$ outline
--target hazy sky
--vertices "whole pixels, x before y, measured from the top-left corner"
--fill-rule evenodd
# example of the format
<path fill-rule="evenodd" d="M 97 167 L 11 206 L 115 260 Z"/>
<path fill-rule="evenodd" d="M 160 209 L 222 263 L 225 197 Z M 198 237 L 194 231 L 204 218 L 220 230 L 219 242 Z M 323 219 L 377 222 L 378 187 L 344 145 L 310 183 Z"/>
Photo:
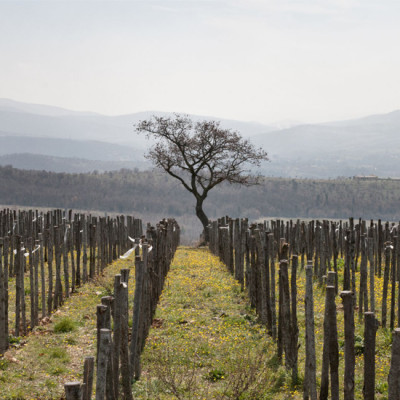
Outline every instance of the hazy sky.
<path fill-rule="evenodd" d="M 269 123 L 284 120 L 297 120 L 305 122 L 318 122 L 388 112 L 400 108 L 400 2 L 396 0 L 302 0 L 150 1 L 82 1 L 0 0 L 0 96 L 21 101 L 54 105 L 77 110 L 87 110 L 113 115 L 149 110 L 182 112 Z"/>

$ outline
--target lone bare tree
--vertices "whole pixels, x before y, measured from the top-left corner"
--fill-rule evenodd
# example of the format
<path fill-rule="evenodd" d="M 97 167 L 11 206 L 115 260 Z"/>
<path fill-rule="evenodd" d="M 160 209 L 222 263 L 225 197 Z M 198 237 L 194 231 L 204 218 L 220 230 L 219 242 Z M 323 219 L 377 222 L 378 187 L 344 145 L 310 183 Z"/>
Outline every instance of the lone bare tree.
<path fill-rule="evenodd" d="M 208 218 L 203 209 L 203 204 L 210 190 L 224 181 L 249 186 L 258 184 L 260 178 L 252 173 L 245 167 L 251 165 L 260 166 L 261 161 L 268 160 L 266 152 L 260 148 L 256 149 L 248 140 L 243 139 L 237 131 L 221 128 L 220 123 L 215 120 L 195 122 L 187 115 L 174 114 L 174 117 L 165 117 L 153 116 L 148 120 L 140 121 L 136 126 L 136 132 L 141 133 L 145 132 L 148 138 L 152 137 L 156 139 L 155 145 L 150 149 L 146 156 L 153 164 L 181 182 L 185 189 L 192 193 L 196 200 L 196 214 L 204 228 L 205 240 L 208 241 L 207 227 L 208 223 Z"/>

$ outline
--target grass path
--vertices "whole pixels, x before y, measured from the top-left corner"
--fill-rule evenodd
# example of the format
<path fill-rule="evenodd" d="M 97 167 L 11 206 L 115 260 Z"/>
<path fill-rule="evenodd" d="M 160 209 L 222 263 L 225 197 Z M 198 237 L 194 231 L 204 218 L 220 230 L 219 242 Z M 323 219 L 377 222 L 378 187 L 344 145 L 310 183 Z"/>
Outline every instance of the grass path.
<path fill-rule="evenodd" d="M 275 346 L 263 327 L 258 324 L 254 312 L 249 308 L 247 296 L 240 291 L 240 286 L 227 271 L 226 267 L 205 249 L 180 248 L 177 252 L 157 311 L 155 320 L 142 358 L 143 370 L 142 378 L 134 386 L 135 399 L 253 399 L 272 398 L 288 384 L 288 376 L 282 367 L 278 366 L 275 357 Z M 288 398 L 293 397 L 288 392 Z"/>

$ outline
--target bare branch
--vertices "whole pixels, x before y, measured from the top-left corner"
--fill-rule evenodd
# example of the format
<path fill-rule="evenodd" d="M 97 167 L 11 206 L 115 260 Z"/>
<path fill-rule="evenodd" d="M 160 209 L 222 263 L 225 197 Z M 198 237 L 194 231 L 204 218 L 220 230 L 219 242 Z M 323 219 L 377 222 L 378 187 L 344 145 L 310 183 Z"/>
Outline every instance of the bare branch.
<path fill-rule="evenodd" d="M 148 153 L 146 157 L 152 161 L 155 166 L 162 169 L 181 182 L 184 187 L 196 196 L 196 213 L 205 226 L 208 221 L 202 209 L 202 203 L 211 189 L 224 181 L 248 186 L 258 184 L 259 177 L 250 173 L 248 166 L 260 166 L 262 161 L 268 160 L 267 153 L 261 148 L 257 149 L 247 140 L 243 139 L 237 131 L 221 128 L 219 121 L 201 121 L 194 123 L 188 115 L 176 114 L 172 117 L 163 117 L 153 116 L 151 119 L 139 122 L 136 126 L 136 132 L 145 134 L 156 139 L 156 143 Z"/>

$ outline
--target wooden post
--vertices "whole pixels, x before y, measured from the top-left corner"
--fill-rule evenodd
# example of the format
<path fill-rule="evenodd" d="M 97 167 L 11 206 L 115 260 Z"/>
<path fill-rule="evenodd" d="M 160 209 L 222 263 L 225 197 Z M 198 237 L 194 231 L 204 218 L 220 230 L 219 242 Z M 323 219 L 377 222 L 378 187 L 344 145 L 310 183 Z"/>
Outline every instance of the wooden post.
<path fill-rule="evenodd" d="M 18 234 L 15 239 L 16 252 L 15 255 L 14 267 L 15 269 L 16 293 L 15 316 L 15 336 L 20 336 L 20 329 L 21 307 L 21 296 L 22 298 L 21 291 L 23 294 L 23 289 L 21 286 L 21 277 L 20 279 L 21 272 L 21 268 L 23 271 L 23 267 L 21 265 L 22 261 L 21 250 L 21 238 Z M 22 280 L 23 282 L 23 277 Z"/>
<path fill-rule="evenodd" d="M 400 397 L 400 328 L 396 328 L 393 332 L 392 337 L 393 338 L 392 347 L 391 364 L 388 379 L 388 400 L 398 400 Z"/>
<path fill-rule="evenodd" d="M 90 268 L 89 275 L 91 279 L 93 279 L 95 275 L 95 246 L 96 230 L 96 226 L 92 224 L 89 224 L 89 270 Z"/>
<path fill-rule="evenodd" d="M 364 383 L 363 392 L 365 400 L 375 400 L 375 353 L 376 331 L 377 325 L 374 313 L 372 312 L 364 312 L 364 321 L 365 325 L 364 334 Z"/>
<path fill-rule="evenodd" d="M 121 275 L 117 274 L 114 278 L 114 314 L 113 345 L 113 378 L 115 394 L 116 398 L 118 398 L 119 367 L 119 361 L 121 341 L 121 307 L 123 307 L 120 287 L 121 285 Z"/>
<path fill-rule="evenodd" d="M 369 275 L 370 287 L 370 310 L 371 312 L 375 312 L 375 300 L 374 281 L 375 275 L 374 256 L 373 249 L 374 245 L 374 241 L 372 236 L 368 236 L 368 256 L 370 267 Z"/>
<path fill-rule="evenodd" d="M 27 248 L 29 255 L 29 271 L 30 293 L 30 327 L 32 330 L 35 325 L 35 295 L 34 274 L 34 267 L 33 252 L 32 254 L 33 248 L 33 242 L 32 237 L 29 237 L 27 243 Z"/>
<path fill-rule="evenodd" d="M 91 400 L 93 386 L 94 374 L 94 358 L 93 356 L 89 356 L 85 358 L 84 365 L 84 375 L 83 377 L 85 386 L 83 392 L 82 396 L 82 400 Z"/>
<path fill-rule="evenodd" d="M 139 337 L 139 327 L 141 315 L 140 316 L 141 308 L 141 302 L 143 289 L 144 265 L 143 261 L 140 260 L 140 256 L 136 256 L 135 265 L 135 275 L 136 280 L 134 298 L 133 316 L 132 329 L 131 341 L 130 354 L 131 376 L 131 380 L 139 376 L 140 370 L 140 360 L 138 359 Z"/>
<path fill-rule="evenodd" d="M 296 384 L 298 379 L 298 340 L 299 332 L 297 318 L 297 278 L 298 256 L 293 254 L 292 259 L 291 284 L 291 321 L 291 343 L 290 343 L 292 358 L 292 365 L 291 363 L 292 371 L 292 380 L 293 384 Z"/>
<path fill-rule="evenodd" d="M 6 331 L 6 303 L 8 303 L 8 292 L 6 288 L 5 273 L 5 268 L 2 261 L 3 257 L 3 248 L 4 244 L 3 242 L 3 238 L 0 238 L 0 354 L 4 354 L 8 347 L 8 331 Z"/>
<path fill-rule="evenodd" d="M 4 326 L 4 329 L 6 337 L 6 349 L 8 349 L 9 343 L 9 323 L 8 319 L 9 299 L 8 287 L 9 273 L 8 251 L 10 242 L 8 237 L 3 237 L 3 260 L 4 280 L 4 284 L 3 288 L 4 292 L 4 319 L 5 317 L 4 325 L 0 324 L 0 326 Z M 10 257 L 11 261 L 12 263 L 12 257 Z"/>
<path fill-rule="evenodd" d="M 70 227 L 68 239 L 68 251 L 70 252 L 71 270 L 71 293 L 75 292 L 76 278 L 76 274 L 75 257 L 74 253 L 75 231 L 75 220 L 70 220 Z"/>
<path fill-rule="evenodd" d="M 62 304 L 63 298 L 63 294 L 61 278 L 61 246 L 60 227 L 54 227 L 54 239 L 55 251 L 56 273 L 56 277 L 54 297 L 54 309 L 58 308 Z"/>
<path fill-rule="evenodd" d="M 79 382 L 68 382 L 64 384 L 64 385 L 66 400 L 81 400 L 82 396 L 81 387 L 81 383 Z"/>
<path fill-rule="evenodd" d="M 100 338 L 98 358 L 97 372 L 96 391 L 96 400 L 104 400 L 106 393 L 107 371 L 107 363 L 108 365 L 111 349 L 111 331 L 108 329 L 100 329 Z"/>
<path fill-rule="evenodd" d="M 366 237 L 363 233 L 360 238 L 361 256 L 360 269 L 360 273 L 359 308 L 359 316 L 361 319 L 365 311 L 368 311 L 368 299 L 367 282 L 368 278 L 367 259 Z"/>
<path fill-rule="evenodd" d="M 48 255 L 47 259 L 48 267 L 48 283 L 47 306 L 47 310 L 49 316 L 53 310 L 53 264 L 52 266 L 53 258 L 53 234 L 52 232 L 53 230 L 51 226 L 48 229 L 47 234 L 48 232 L 47 249 Z"/>
<path fill-rule="evenodd" d="M 330 329 L 329 338 L 329 358 L 330 368 L 331 390 L 331 400 L 339 400 L 339 375 L 338 371 L 339 365 L 339 355 L 337 335 L 337 319 L 336 315 L 335 292 L 335 288 L 332 286 L 326 286 L 327 296 L 327 308 L 328 324 Z"/>
<path fill-rule="evenodd" d="M 82 227 L 83 231 L 82 234 L 83 254 L 82 260 L 83 268 L 83 281 L 85 284 L 88 280 L 88 272 L 87 265 L 88 257 L 87 252 L 88 232 L 88 224 L 85 216 L 83 214 L 82 219 Z"/>
<path fill-rule="evenodd" d="M 63 257 L 64 275 L 64 277 L 65 297 L 68 298 L 70 290 L 69 275 L 68 248 L 68 239 L 69 225 L 65 224 L 64 225 L 64 234 L 62 250 Z"/>
<path fill-rule="evenodd" d="M 279 270 L 280 285 L 279 283 L 280 291 L 279 296 L 282 301 L 280 301 L 279 320 L 281 325 L 280 329 L 282 337 L 282 347 L 285 352 L 285 364 L 287 369 L 292 369 L 294 360 L 291 351 L 291 338 L 292 334 L 291 329 L 291 319 L 290 296 L 289 288 L 288 269 L 288 260 L 280 260 L 280 272 Z"/>
<path fill-rule="evenodd" d="M 122 384 L 123 398 L 127 400 L 133 400 L 131 384 L 130 364 L 129 355 L 128 332 L 128 286 L 126 282 L 121 281 L 119 289 L 119 294 L 116 298 L 120 300 L 119 305 L 121 309 L 120 318 L 121 336 L 120 347 L 121 369 L 121 378 Z"/>
<path fill-rule="evenodd" d="M 272 233 L 268 235 L 269 239 L 268 242 L 269 246 L 270 262 L 270 277 L 271 299 L 271 307 L 272 329 L 272 336 L 275 340 L 277 337 L 277 332 L 276 309 L 276 291 L 275 287 L 276 283 L 275 272 L 275 245 L 274 236 Z"/>
<path fill-rule="evenodd" d="M 39 323 L 39 255 L 38 250 L 39 242 L 37 239 L 35 242 L 35 248 L 33 252 L 33 257 L 34 257 L 33 261 L 34 271 L 34 321 L 34 326 L 37 326 Z"/>
<path fill-rule="evenodd" d="M 330 332 L 328 311 L 329 307 L 328 290 L 325 293 L 325 301 L 324 320 L 323 327 L 324 333 L 323 342 L 322 365 L 321 377 L 320 394 L 320 400 L 327 400 L 329 393 L 329 364 L 330 366 L 329 357 L 329 351 L 330 345 L 329 334 Z M 334 286 L 334 282 L 332 280 L 333 275 L 328 274 L 327 286 Z"/>
<path fill-rule="evenodd" d="M 97 305 L 96 311 L 97 321 L 97 361 L 98 363 L 99 351 L 100 341 L 100 337 L 101 329 L 110 329 L 108 326 L 106 317 L 107 315 L 107 306 L 103 305 Z"/>
<path fill-rule="evenodd" d="M 345 340 L 345 361 L 344 384 L 344 400 L 354 400 L 354 384 L 355 362 L 355 358 L 354 339 L 355 335 L 353 297 L 354 295 L 352 291 L 342 291 L 340 295 L 342 298 L 344 310 L 344 318 Z"/>
<path fill-rule="evenodd" d="M 266 232 L 264 235 L 264 244 L 263 242 L 265 258 L 264 273 L 264 277 L 266 296 L 266 314 L 268 334 L 272 335 L 272 314 L 271 295 L 270 272 L 270 264 L 271 254 L 269 253 L 270 249 L 269 242 L 269 236 Z"/>
<path fill-rule="evenodd" d="M 397 267 L 396 263 L 397 259 L 397 257 L 398 237 L 394 235 L 393 240 L 393 248 L 391 260 L 391 301 L 390 306 L 391 304 L 390 311 L 390 329 L 393 330 L 395 325 L 395 305 L 396 289 Z"/>
<path fill-rule="evenodd" d="M 382 301 L 382 308 L 381 312 L 382 326 L 384 328 L 386 327 L 387 317 L 387 300 L 388 286 L 390 267 L 391 244 L 391 243 L 386 241 L 385 246 L 385 259 L 384 280 L 383 286 Z"/>
<path fill-rule="evenodd" d="M 306 326 L 305 329 L 305 348 L 306 352 L 305 367 L 305 373 L 303 393 L 303 398 L 305 399 L 317 400 L 316 379 L 316 365 L 315 344 L 314 321 L 313 287 L 313 268 L 312 264 L 306 265 L 306 284 L 305 307 Z"/>

